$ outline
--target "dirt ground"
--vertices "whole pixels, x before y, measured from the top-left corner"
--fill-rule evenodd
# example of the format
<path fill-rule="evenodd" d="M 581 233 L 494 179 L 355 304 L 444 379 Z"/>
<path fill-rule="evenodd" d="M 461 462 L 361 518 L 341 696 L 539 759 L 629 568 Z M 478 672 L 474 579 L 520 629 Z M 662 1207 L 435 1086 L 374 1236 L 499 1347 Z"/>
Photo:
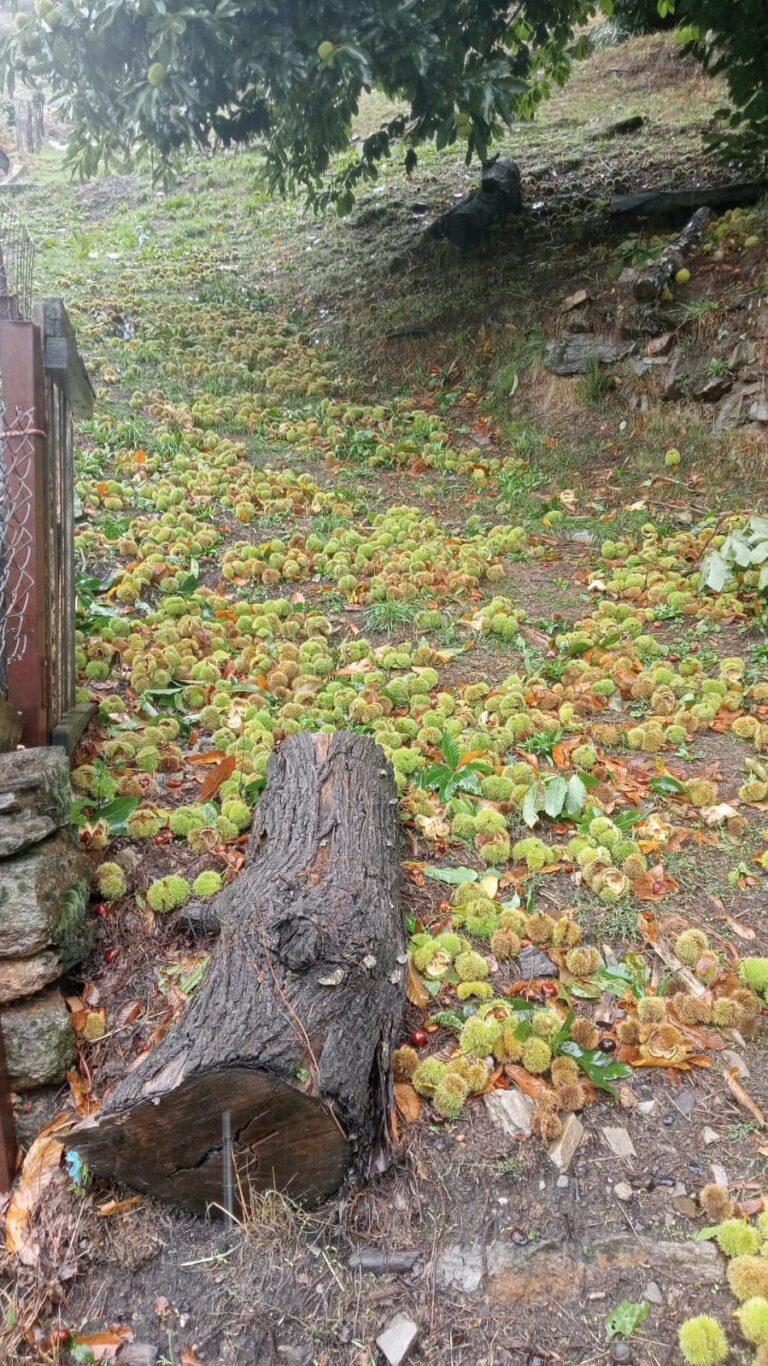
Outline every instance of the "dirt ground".
<path fill-rule="evenodd" d="M 29 1117 L 27 1140 L 55 1111 L 85 1116 L 184 1009 L 214 944 L 189 940 L 174 917 L 153 913 L 147 898 L 159 877 L 240 872 L 247 836 L 232 830 L 202 848 L 171 833 L 170 814 L 197 801 L 203 774 L 188 758 L 213 744 L 204 709 L 229 679 L 259 679 L 260 703 L 279 745 L 291 686 L 275 682 L 287 636 L 243 645 L 236 619 L 280 598 L 301 635 L 310 610 L 323 613 L 334 679 L 363 639 L 381 672 L 354 701 L 375 705 L 330 721 L 312 692 L 313 725 L 349 725 L 376 735 L 375 722 L 410 713 L 374 704 L 411 663 L 380 663 L 389 647 L 425 647 L 440 677 L 428 706 L 445 693 L 467 711 L 462 736 L 493 735 L 493 702 L 515 676 L 536 719 L 492 768 L 523 761 L 550 777 L 597 725 L 596 810 L 636 819 L 648 868 L 617 901 L 599 897 L 564 848 L 578 824 L 560 815 L 534 829 L 555 851 L 552 868 L 527 869 L 522 854 L 501 861 L 500 892 L 551 916 L 568 915 L 607 964 L 642 962 L 646 994 L 662 996 L 685 980 L 657 951 L 687 926 L 704 930 L 716 960 L 705 989 L 732 988 L 743 956 L 765 953 L 767 802 L 740 794 L 765 748 L 732 730 L 735 716 L 765 727 L 766 608 L 748 581 L 721 606 L 693 577 L 720 521 L 761 509 L 766 469 L 764 423 L 716 431 L 713 408 L 690 393 L 672 401 L 629 365 L 566 380 L 545 369 L 545 343 L 570 328 L 562 299 L 581 286 L 592 296 L 574 331 L 619 327 L 619 271 L 652 257 L 674 229 L 612 221 L 610 195 L 642 187 L 708 183 L 714 175 L 699 141 L 721 94 L 666 38 L 640 39 L 595 53 L 534 125 L 523 125 L 502 149 L 523 164 L 526 211 L 523 220 L 466 261 L 425 247 L 422 225 L 476 180 L 455 156 L 425 151 L 413 182 L 396 165 L 345 221 L 315 221 L 295 204 L 270 203 L 255 187 L 256 155 L 210 158 L 191 165 L 167 198 L 137 174 L 72 186 L 52 148 L 34 164 L 18 205 L 37 237 L 40 288 L 65 296 L 97 388 L 97 415 L 78 436 L 79 565 L 112 585 L 101 593 L 137 636 L 130 656 L 81 614 L 81 685 L 102 708 L 76 756 L 76 773 L 103 762 L 121 789 L 163 809 L 163 828 L 145 839 L 98 829 L 98 808 L 80 834 L 93 859 L 120 862 L 128 887 L 106 905 L 94 889 L 95 951 L 67 985 L 68 996 L 103 1022 L 101 1036 L 80 1035 L 70 1083 Z M 736 1326 L 725 1257 L 698 1233 L 711 1222 L 697 1196 L 708 1183 L 724 1187 L 745 1220 L 763 1211 L 767 1041 L 708 1029 L 677 1066 L 640 1067 L 636 1048 L 614 1097 L 588 1087 L 565 1132 L 580 1138 L 568 1160 L 537 1136 L 510 1136 L 494 1117 L 494 1099 L 518 1091 L 522 1069 L 492 1068 L 487 1087 L 449 1121 L 408 1084 L 410 1104 L 393 1111 L 388 1152 L 368 1181 L 309 1211 L 274 1192 L 243 1191 L 238 1222 L 195 1218 L 57 1165 L 28 1222 L 30 1257 L 7 1256 L 0 1282 L 0 1352 L 9 1363 L 129 1360 L 122 1342 L 147 1345 L 157 1366 L 371 1366 L 383 1360 L 375 1340 L 396 1313 L 418 1325 L 413 1366 L 526 1366 L 677 1362 L 680 1322 L 706 1312 L 725 1326 L 735 1363 L 753 1360 Z M 649 338 L 670 330 L 689 361 L 719 377 L 740 339 L 765 383 L 766 208 L 743 225 L 731 219 L 674 298 L 638 324 L 638 359 Z M 418 823 L 416 781 L 401 787 L 404 924 L 437 933 L 450 922 L 452 889 L 429 872 L 462 866 L 483 877 L 482 844 L 456 837 L 434 790 L 431 833 Z M 632 749 L 624 732 L 674 718 L 634 684 L 655 666 L 714 681 L 735 657 L 741 664 L 738 700 L 698 722 L 690 695 L 681 738 Z M 185 639 L 162 614 L 171 573 L 176 594 L 199 609 L 198 661 L 228 657 L 197 688 L 171 654 Z M 401 1043 L 427 1030 L 429 1052 L 450 1059 L 457 1032 L 432 1014 L 456 1005 L 452 984 L 426 1004 L 406 1003 Z M 155 769 L 139 770 L 108 747 L 172 714 L 178 727 Z M 648 609 L 641 638 L 575 640 L 605 606 Z M 590 118 L 641 112 L 639 134 L 594 142 Z M 519 631 L 503 638 L 481 625 L 497 596 L 520 609 Z M 620 1023 L 637 1002 L 611 997 L 599 1046 L 621 1055 Z M 590 1021 L 606 1005 L 561 964 L 560 983 Z M 639 1326 L 611 1338 L 605 1320 L 625 1300 L 649 1309 Z M 684 785 L 702 779 L 731 812 L 709 822 Z M 350 529 L 371 552 L 345 573 L 331 558 Z M 496 995 L 521 995 L 518 960 L 491 965 Z M 618 680 L 617 690 L 581 692 L 573 661 L 583 657 L 593 683 Z M 615 578 L 652 546 L 642 589 Z M 490 549 L 495 529 L 524 528 L 523 549 Z M 164 567 L 114 597 L 154 550 Z M 158 695 L 143 691 L 140 662 L 162 663 Z M 511 803 L 504 812 L 512 844 L 532 833 Z M 249 559 L 268 543 L 260 579 L 246 577 Z M 381 113 L 375 98 L 360 115 L 363 132 Z M 374 536 L 394 516 L 391 542 L 382 552 Z M 431 764 L 441 756 L 429 735 L 417 742 Z M 290 551 L 305 557 L 293 578 L 283 571 Z M 480 550 L 494 571 L 466 567 Z"/>

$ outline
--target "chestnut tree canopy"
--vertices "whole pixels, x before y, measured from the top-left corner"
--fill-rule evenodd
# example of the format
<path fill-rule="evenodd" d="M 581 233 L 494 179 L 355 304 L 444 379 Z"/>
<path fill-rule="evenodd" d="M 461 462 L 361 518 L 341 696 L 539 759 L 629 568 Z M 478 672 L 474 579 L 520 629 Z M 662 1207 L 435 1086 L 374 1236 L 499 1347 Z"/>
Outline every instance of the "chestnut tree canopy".
<path fill-rule="evenodd" d="M 36 0 L 34 15 L 20 15 L 0 54 L 10 91 L 16 78 L 48 90 L 61 115 L 72 125 L 68 151 L 74 167 L 84 175 L 145 156 L 161 171 L 184 149 L 209 145 L 214 137 L 226 145 L 257 140 L 263 145 L 270 184 L 281 191 L 304 189 L 314 199 L 333 196 L 344 209 L 360 176 L 374 175 L 376 163 L 398 141 L 412 166 L 417 145 L 431 139 L 441 146 L 460 141 L 470 156 L 485 157 L 495 134 L 518 118 L 531 116 L 553 84 L 566 81 L 573 58 L 587 51 L 586 39 L 576 39 L 574 29 L 597 10 L 594 0 L 435 0 Z M 373 89 L 400 103 L 403 108 L 350 152 L 350 135 L 362 92 Z M 330 184 L 324 179 L 333 155 L 348 154 Z"/>

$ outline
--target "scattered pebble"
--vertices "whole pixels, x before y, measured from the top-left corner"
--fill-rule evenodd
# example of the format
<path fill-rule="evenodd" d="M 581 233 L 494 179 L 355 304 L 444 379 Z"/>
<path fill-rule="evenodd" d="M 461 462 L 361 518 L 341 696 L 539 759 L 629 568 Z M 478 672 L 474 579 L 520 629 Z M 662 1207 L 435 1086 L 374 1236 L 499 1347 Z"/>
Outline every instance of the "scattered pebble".
<path fill-rule="evenodd" d="M 632 1198 L 634 1192 L 632 1186 L 627 1182 L 618 1182 L 613 1188 L 614 1193 L 619 1200 L 626 1202 Z"/>
<path fill-rule="evenodd" d="M 627 1130 L 619 1126 L 604 1126 L 601 1132 L 608 1146 L 617 1158 L 631 1158 L 637 1156 L 633 1142 Z"/>
<path fill-rule="evenodd" d="M 406 1361 L 419 1336 L 419 1326 L 405 1314 L 399 1313 L 389 1321 L 386 1327 L 376 1340 L 377 1346 L 390 1366 L 399 1366 Z"/>

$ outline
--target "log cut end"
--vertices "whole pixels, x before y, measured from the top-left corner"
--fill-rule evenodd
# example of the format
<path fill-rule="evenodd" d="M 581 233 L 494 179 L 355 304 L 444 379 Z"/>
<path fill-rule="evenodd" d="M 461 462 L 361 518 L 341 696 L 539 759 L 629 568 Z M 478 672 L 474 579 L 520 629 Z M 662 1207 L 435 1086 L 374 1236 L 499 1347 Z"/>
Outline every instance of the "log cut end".
<path fill-rule="evenodd" d="M 247 1207 L 251 1192 L 275 1188 L 300 1201 L 316 1203 L 333 1193 L 342 1182 L 350 1163 L 350 1146 L 337 1121 L 320 1100 L 274 1080 L 258 1070 L 235 1068 L 196 1076 L 156 1098 L 143 1101 L 126 1111 L 85 1123 L 77 1132 L 77 1150 L 99 1173 L 197 1213 L 225 1209 L 227 1181 L 227 1114 L 231 1146 L 229 1157 L 235 1208 Z"/>

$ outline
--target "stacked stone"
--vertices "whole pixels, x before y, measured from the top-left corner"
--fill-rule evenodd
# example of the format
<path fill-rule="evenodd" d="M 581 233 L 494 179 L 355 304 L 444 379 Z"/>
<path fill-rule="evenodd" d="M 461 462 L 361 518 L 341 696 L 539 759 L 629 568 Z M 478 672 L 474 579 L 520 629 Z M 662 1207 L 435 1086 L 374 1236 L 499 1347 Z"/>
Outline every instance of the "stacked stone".
<path fill-rule="evenodd" d="M 79 850 L 71 830 L 71 794 L 68 758 L 63 749 L 39 748 L 0 754 L 0 1025 L 3 1033 L 10 1087 L 17 1094 L 19 1111 L 38 1111 L 51 1091 L 63 1081 L 74 1059 L 75 1041 L 64 997 L 56 980 L 89 952 L 94 934 L 87 918 L 89 863 Z"/>

